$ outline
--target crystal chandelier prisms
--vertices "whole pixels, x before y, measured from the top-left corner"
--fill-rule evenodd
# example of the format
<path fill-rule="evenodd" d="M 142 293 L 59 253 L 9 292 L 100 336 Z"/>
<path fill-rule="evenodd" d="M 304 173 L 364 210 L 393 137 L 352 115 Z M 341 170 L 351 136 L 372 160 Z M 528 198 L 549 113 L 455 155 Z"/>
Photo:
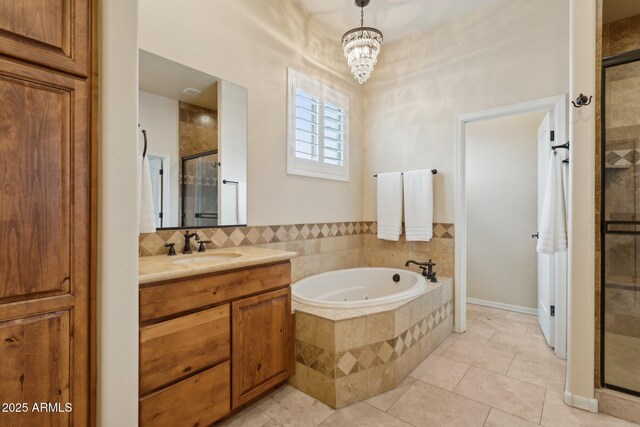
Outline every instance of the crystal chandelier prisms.
<path fill-rule="evenodd" d="M 364 19 L 364 7 L 368 5 L 370 0 L 355 0 L 355 4 L 361 8 L 361 26 L 348 31 L 342 36 L 342 45 L 347 62 L 355 79 L 361 84 L 367 81 L 373 72 L 381 46 L 383 39 L 383 35 L 379 30 L 369 27 L 364 27 L 363 23 Z"/>

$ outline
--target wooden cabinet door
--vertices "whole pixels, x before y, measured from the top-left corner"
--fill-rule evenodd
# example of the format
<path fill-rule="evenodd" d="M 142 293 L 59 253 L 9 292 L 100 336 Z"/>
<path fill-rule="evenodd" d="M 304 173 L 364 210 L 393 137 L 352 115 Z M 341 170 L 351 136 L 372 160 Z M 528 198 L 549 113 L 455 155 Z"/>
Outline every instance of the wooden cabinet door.
<path fill-rule="evenodd" d="M 0 426 L 51 425 L 91 425 L 89 414 L 90 378 L 89 369 L 89 323 L 91 222 L 90 189 L 91 184 L 89 122 L 90 101 L 88 83 L 80 79 L 15 62 L 0 56 L 0 243 L 0 367 L 0 402 L 47 402 L 72 405 L 74 412 L 50 412 L 46 422 L 28 423 L 24 417 L 5 420 L 6 413 L 0 412 Z"/>
<path fill-rule="evenodd" d="M 0 53 L 38 64 L 87 77 L 89 68 L 90 28 L 90 0 L 0 0 Z"/>
<path fill-rule="evenodd" d="M 292 342 L 290 288 L 287 288 L 232 302 L 232 405 L 234 409 L 246 403 L 270 388 L 289 378 L 293 361 L 293 349 Z"/>

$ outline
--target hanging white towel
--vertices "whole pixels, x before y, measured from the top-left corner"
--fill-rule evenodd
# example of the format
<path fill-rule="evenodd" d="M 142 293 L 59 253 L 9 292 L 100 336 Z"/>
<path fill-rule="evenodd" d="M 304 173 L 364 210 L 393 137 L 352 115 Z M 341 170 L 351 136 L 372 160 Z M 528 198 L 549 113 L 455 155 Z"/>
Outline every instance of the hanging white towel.
<path fill-rule="evenodd" d="M 398 172 L 378 174 L 377 183 L 377 238 L 386 240 L 398 241 L 402 230 L 402 175 Z"/>
<path fill-rule="evenodd" d="M 545 184 L 544 196 L 539 223 L 539 236 L 537 244 L 537 253 L 553 254 L 566 251 L 567 247 L 567 235 L 564 185 L 562 177 L 562 156 L 556 154 L 551 152 Z"/>
<path fill-rule="evenodd" d="M 406 241 L 427 241 L 431 240 L 433 232 L 433 173 L 429 170 L 416 170 L 404 172 L 404 206 Z"/>
<path fill-rule="evenodd" d="M 139 230 L 140 233 L 151 233 L 156 231 L 155 214 L 152 189 L 151 176 L 148 158 L 146 155 L 145 157 L 139 156 L 142 158 L 140 187 Z"/>

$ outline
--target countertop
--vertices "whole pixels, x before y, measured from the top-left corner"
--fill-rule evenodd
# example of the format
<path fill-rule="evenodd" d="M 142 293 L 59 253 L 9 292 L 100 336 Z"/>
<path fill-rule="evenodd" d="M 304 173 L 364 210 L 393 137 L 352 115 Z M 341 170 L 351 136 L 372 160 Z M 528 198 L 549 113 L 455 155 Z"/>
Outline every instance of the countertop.
<path fill-rule="evenodd" d="M 154 256 L 139 257 L 139 284 L 146 284 L 156 282 L 230 270 L 289 260 L 297 256 L 297 252 L 261 248 L 250 246 L 208 250 L 204 253 L 195 253 L 187 255 L 179 254 L 175 256 L 160 255 Z"/>

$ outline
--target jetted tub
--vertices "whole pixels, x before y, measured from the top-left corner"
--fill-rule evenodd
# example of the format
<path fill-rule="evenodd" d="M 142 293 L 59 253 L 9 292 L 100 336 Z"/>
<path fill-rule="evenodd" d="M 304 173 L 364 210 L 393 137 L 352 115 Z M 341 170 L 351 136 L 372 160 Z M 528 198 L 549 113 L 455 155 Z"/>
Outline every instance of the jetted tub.
<path fill-rule="evenodd" d="M 295 375 L 288 381 L 295 387 L 330 406 L 340 408 L 366 399 L 394 388 L 452 333 L 452 308 L 453 285 L 450 278 L 440 277 L 437 283 L 428 282 L 418 273 L 392 268 L 355 268 L 322 273 L 301 280 L 292 286 L 293 308 L 295 312 Z"/>
<path fill-rule="evenodd" d="M 292 298 L 294 302 L 316 307 L 329 308 L 354 308 L 371 307 L 390 304 L 410 299 L 418 295 L 427 288 L 425 278 L 420 274 L 401 269 L 385 268 L 373 268 L 356 268 L 332 271 L 308 277 L 297 282 L 292 288 Z"/>

